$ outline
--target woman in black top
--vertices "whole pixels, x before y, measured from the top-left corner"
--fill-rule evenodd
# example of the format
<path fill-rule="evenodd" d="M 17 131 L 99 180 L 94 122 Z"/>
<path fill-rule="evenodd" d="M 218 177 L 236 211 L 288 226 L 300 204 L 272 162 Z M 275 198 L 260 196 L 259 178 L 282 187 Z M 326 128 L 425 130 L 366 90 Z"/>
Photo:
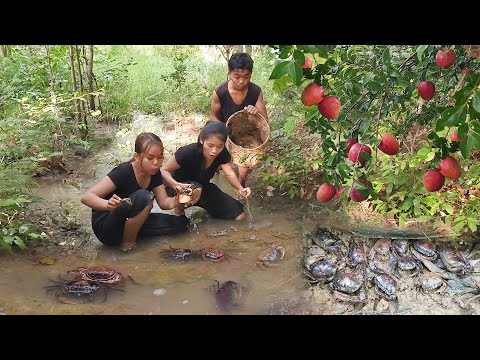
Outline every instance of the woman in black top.
<path fill-rule="evenodd" d="M 106 245 L 119 245 L 123 251 L 128 251 L 135 246 L 138 235 L 147 236 L 154 236 L 178 233 L 188 230 L 188 219 L 184 216 L 178 216 L 160 213 L 151 213 L 154 197 L 161 209 L 173 209 L 181 203 L 177 196 L 168 198 L 163 181 L 162 176 L 159 170 L 163 162 L 163 145 L 159 137 L 152 133 L 142 133 L 136 138 L 134 155 L 132 159 L 115 167 L 101 180 L 84 194 L 81 199 L 82 203 L 92 208 L 92 229 L 99 240 Z"/>
<path fill-rule="evenodd" d="M 209 121 L 201 131 L 197 142 L 179 148 L 171 158 L 160 168 L 167 187 L 167 194 L 181 193 L 189 184 L 193 183 L 197 186 L 190 198 L 187 202 L 176 207 L 176 212 L 183 215 L 185 206 L 195 205 L 205 209 L 213 217 L 224 219 L 230 219 L 241 220 L 245 218 L 244 207 L 242 203 L 222 191 L 214 184 L 210 182 L 218 168 L 221 167 L 226 178 L 233 187 L 239 191 L 242 196 L 249 197 L 251 193 L 251 188 L 245 188 L 241 185 L 230 164 L 231 158 L 230 154 L 225 147 L 227 136 L 227 129 L 224 123 L 217 121 Z"/>

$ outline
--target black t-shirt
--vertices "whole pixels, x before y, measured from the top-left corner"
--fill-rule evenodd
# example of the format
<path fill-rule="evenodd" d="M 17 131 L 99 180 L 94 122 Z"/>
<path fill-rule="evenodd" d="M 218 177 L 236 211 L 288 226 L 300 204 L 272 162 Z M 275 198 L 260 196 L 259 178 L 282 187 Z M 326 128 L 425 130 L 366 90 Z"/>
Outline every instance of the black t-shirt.
<path fill-rule="evenodd" d="M 193 143 L 179 148 L 174 155 L 177 162 L 181 167 L 173 172 L 172 176 L 176 181 L 181 182 L 196 181 L 203 185 L 207 185 L 214 176 L 216 171 L 220 165 L 228 163 L 231 161 L 231 156 L 228 150 L 224 147 L 220 153 L 209 167 L 205 169 L 204 164 L 205 160 L 203 154 L 203 148 L 201 144 L 197 143 Z"/>
<path fill-rule="evenodd" d="M 231 115 L 238 111 L 243 110 L 245 106 L 251 105 L 255 106 L 255 105 L 258 100 L 261 90 L 259 86 L 251 82 L 249 82 L 246 96 L 243 102 L 239 106 L 235 103 L 228 90 L 228 80 L 219 85 L 215 90 L 220 101 L 221 106 L 220 111 L 220 121 L 226 123 Z"/>
<path fill-rule="evenodd" d="M 138 183 L 135 176 L 132 163 L 130 162 L 125 162 L 120 164 L 111 170 L 107 175 L 112 181 L 116 185 L 116 189 L 105 197 L 104 199 L 110 199 L 114 193 L 115 194 L 122 198 L 128 197 L 133 193 L 138 190 L 143 189 Z M 163 179 L 159 170 L 156 174 L 151 177 L 150 183 L 145 190 L 153 191 L 154 188 L 163 184 Z M 92 210 L 94 214 L 99 211 L 96 210 Z"/>

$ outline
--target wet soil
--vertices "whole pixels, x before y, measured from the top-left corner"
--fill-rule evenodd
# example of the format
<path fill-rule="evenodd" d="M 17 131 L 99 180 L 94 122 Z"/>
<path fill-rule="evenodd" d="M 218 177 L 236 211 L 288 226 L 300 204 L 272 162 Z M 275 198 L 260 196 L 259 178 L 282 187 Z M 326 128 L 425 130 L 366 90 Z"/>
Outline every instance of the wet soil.
<path fill-rule="evenodd" d="M 129 131 L 120 129 L 112 147 L 95 155 L 77 162 L 69 173 L 49 175 L 36 179 L 39 185 L 35 192 L 44 199 L 35 208 L 36 220 L 51 236 L 50 240 L 31 247 L 26 251 L 13 254 L 0 253 L 0 313 L 9 314 L 269 314 L 479 314 L 478 298 L 468 302 L 472 293 L 461 299 L 458 293 L 447 292 L 424 295 L 418 292 L 415 281 L 411 276 L 403 276 L 398 280 L 399 302 L 393 306 L 390 302 L 378 299 L 371 287 L 367 293 L 368 299 L 363 306 L 336 301 L 327 285 L 310 285 L 303 271 L 302 264 L 306 249 L 311 245 L 308 234 L 317 226 L 328 227 L 346 231 L 359 228 L 359 224 L 351 221 L 353 217 L 344 215 L 337 203 L 323 205 L 314 202 L 292 200 L 278 192 L 256 187 L 255 172 L 250 176 L 254 197 L 246 204 L 248 218 L 242 222 L 216 220 L 208 217 L 203 210 L 195 207 L 186 210 L 192 224 L 189 233 L 173 236 L 166 236 L 139 240 L 137 247 L 128 254 L 101 244 L 92 233 L 90 226 L 90 210 L 79 202 L 81 194 L 104 176 L 118 162 L 130 158 L 134 138 L 142 131 L 156 132 L 163 140 L 168 158 L 179 146 L 196 141 L 199 130 L 207 119 L 200 116 L 161 118 L 137 113 Z M 90 298 L 61 293 L 62 283 L 57 290 L 48 291 L 43 287 L 55 284 L 69 270 L 81 266 L 107 266 L 132 277 L 137 283 L 127 280 L 121 291 L 109 289 L 106 302 L 101 292 L 95 292 Z M 235 281 L 244 287 L 244 304 L 223 309 L 217 306 L 214 294 L 217 281 L 221 284 L 227 281 Z M 213 262 L 202 258 L 189 260 L 175 260 L 167 257 L 172 248 L 185 248 L 197 250 L 209 247 L 224 250 L 228 255 L 223 262 Z M 258 255 L 273 243 L 285 249 L 285 257 L 274 266 L 262 266 L 258 264 Z M 223 190 L 236 196 L 221 173 L 213 179 Z M 364 241 L 369 248 L 375 240 L 365 237 Z M 57 301 L 63 297 L 74 304 L 66 304 Z"/>

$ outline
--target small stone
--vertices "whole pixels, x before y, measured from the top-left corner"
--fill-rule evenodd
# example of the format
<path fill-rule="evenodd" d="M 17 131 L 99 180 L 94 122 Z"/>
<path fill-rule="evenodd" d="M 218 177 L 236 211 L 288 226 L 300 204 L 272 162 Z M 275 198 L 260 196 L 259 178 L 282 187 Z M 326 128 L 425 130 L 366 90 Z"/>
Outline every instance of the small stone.
<path fill-rule="evenodd" d="M 182 304 L 187 304 L 189 301 L 188 300 L 184 300 L 183 299 Z"/>
<path fill-rule="evenodd" d="M 165 294 L 166 293 L 166 289 L 162 288 L 158 288 L 153 291 L 153 294 L 156 296 L 161 296 Z"/>

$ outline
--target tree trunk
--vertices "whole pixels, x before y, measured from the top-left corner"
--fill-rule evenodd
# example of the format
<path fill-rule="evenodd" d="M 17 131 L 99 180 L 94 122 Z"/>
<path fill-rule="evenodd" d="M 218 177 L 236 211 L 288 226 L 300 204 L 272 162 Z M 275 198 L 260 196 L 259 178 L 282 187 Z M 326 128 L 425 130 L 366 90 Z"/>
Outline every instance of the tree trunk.
<path fill-rule="evenodd" d="M 89 50 L 88 73 L 88 81 L 89 101 L 89 106 L 91 111 L 95 111 L 95 103 L 93 93 L 93 65 L 94 49 L 93 45 L 89 45 Z"/>
<path fill-rule="evenodd" d="M 47 58 L 48 62 L 49 71 L 50 79 L 50 89 L 52 98 L 56 97 L 55 96 L 55 92 L 54 88 L 55 86 L 55 81 L 52 66 L 51 67 L 51 62 L 50 49 L 48 45 L 46 45 Z"/>
<path fill-rule="evenodd" d="M 72 88 L 74 96 L 75 98 L 76 96 L 77 88 L 75 72 L 75 68 L 73 51 L 73 47 L 71 44 L 69 47 L 69 56 L 70 60 L 71 74 Z M 77 122 L 81 123 L 80 122 L 80 104 L 78 99 L 75 99 L 77 112 L 76 115 Z"/>
<path fill-rule="evenodd" d="M 9 53 L 8 45 L 0 45 L 0 57 L 8 57 Z"/>
<path fill-rule="evenodd" d="M 79 78 L 80 92 L 80 96 L 83 96 L 84 92 L 83 80 L 81 63 L 80 62 L 80 52 L 78 46 L 79 45 L 75 45 L 76 57 L 77 66 Z M 82 98 L 80 101 L 81 120 L 84 126 L 82 133 L 82 140 L 85 140 L 88 133 L 88 126 L 85 108 L 85 103 Z"/>

